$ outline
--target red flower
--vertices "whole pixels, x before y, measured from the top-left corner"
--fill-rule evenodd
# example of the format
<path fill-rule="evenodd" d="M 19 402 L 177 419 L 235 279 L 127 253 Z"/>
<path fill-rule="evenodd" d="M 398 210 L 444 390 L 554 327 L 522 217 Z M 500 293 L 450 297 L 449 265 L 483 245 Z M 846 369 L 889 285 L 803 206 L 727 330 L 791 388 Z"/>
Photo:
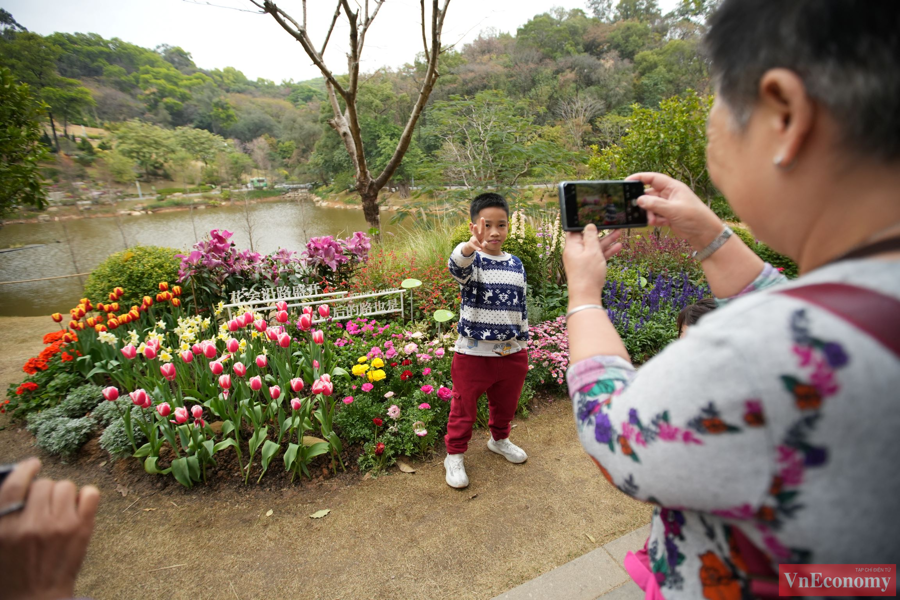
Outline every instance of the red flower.
<path fill-rule="evenodd" d="M 63 352 L 61 355 L 61 360 L 62 362 L 66 362 L 74 360 L 74 357 L 67 352 Z"/>
<path fill-rule="evenodd" d="M 402 381 L 406 381 L 407 380 L 413 376 L 413 373 L 409 370 L 405 370 L 401 375 L 401 377 L 400 377 Z"/>
<path fill-rule="evenodd" d="M 398 366 L 398 363 L 397 362 L 394 362 L 390 363 L 391 368 L 392 367 L 394 367 Z"/>
<path fill-rule="evenodd" d="M 378 418 L 373 418 L 373 422 L 377 428 L 383 425 L 383 423 L 382 419 Z"/>
<path fill-rule="evenodd" d="M 379 442 L 375 445 L 375 454 L 380 457 L 383 453 L 385 449 L 385 445 L 383 443 Z"/>
<path fill-rule="evenodd" d="M 36 383 L 32 382 L 23 382 L 17 389 L 15 394 L 20 395 L 27 391 L 34 391 L 39 387 Z"/>

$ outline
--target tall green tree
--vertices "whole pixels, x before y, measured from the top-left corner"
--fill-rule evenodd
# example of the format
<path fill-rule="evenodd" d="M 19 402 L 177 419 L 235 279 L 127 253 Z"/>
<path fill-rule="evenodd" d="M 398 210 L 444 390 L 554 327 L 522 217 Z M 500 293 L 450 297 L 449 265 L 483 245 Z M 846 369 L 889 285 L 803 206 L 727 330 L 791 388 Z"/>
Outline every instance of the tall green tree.
<path fill-rule="evenodd" d="M 63 121 L 64 135 L 68 135 L 67 127 L 69 122 L 83 116 L 85 110 L 96 105 L 94 98 L 88 89 L 81 85 L 80 81 L 73 79 L 58 77 L 53 86 L 45 87 L 42 94 L 43 99 L 50 107 L 52 112 L 58 115 Z"/>
<path fill-rule="evenodd" d="M 19 204 L 27 204 L 39 208 L 43 207 L 45 197 L 37 162 L 46 156 L 44 148 L 39 142 L 43 132 L 40 122 L 44 108 L 40 101 L 36 99 L 28 85 L 16 83 L 11 70 L 0 66 L 0 121 L 3 125 L 0 129 L 0 217 L 12 207 Z"/>
<path fill-rule="evenodd" d="M 169 158 L 176 150 L 176 145 L 171 131 L 149 124 L 134 120 L 123 124 L 115 135 L 116 144 L 115 149 L 123 155 L 133 160 L 146 175 L 162 170 Z"/>

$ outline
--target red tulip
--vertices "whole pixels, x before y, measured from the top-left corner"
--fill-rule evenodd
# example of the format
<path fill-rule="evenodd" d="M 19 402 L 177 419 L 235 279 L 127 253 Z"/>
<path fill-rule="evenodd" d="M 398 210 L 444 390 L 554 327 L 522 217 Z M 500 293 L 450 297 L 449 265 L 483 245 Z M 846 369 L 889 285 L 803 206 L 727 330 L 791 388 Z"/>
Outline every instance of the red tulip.
<path fill-rule="evenodd" d="M 287 303 L 284 301 L 277 301 L 275 305 L 277 310 L 280 311 L 286 311 L 287 309 Z"/>
<path fill-rule="evenodd" d="M 117 296 L 119 299 L 123 296 L 125 292 L 124 292 L 123 288 L 119 287 L 115 287 L 113 291 Z"/>
<path fill-rule="evenodd" d="M 261 319 L 254 321 L 254 324 L 255 329 L 259 332 L 264 332 L 267 328 L 267 324 L 265 320 Z"/>
<path fill-rule="evenodd" d="M 246 373 L 246 366 L 240 362 L 236 362 L 233 366 L 234 373 L 239 377 L 244 377 Z"/>
<path fill-rule="evenodd" d="M 145 357 L 149 360 L 156 358 L 157 354 L 157 350 L 155 346 L 148 344 L 145 348 L 143 353 Z"/>
<path fill-rule="evenodd" d="M 198 405 L 194 405 L 191 409 L 191 413 L 194 418 L 197 419 L 201 419 L 203 414 L 203 410 L 202 406 Z"/>
<path fill-rule="evenodd" d="M 273 327 L 266 330 L 266 337 L 271 341 L 277 341 L 278 336 L 280 332 L 279 332 L 277 327 Z"/>
<path fill-rule="evenodd" d="M 173 298 L 172 297 L 171 302 L 174 307 L 180 307 L 181 305 L 181 300 L 178 298 Z"/>
<path fill-rule="evenodd" d="M 321 318 L 326 319 L 330 316 L 330 307 L 326 304 L 322 305 L 318 306 L 318 313 Z"/>
<path fill-rule="evenodd" d="M 255 361 L 258 368 L 262 369 L 267 367 L 268 362 L 267 359 L 267 355 L 261 354 L 256 357 Z"/>
<path fill-rule="evenodd" d="M 203 350 L 200 344 L 193 344 L 191 351 L 194 355 L 198 355 L 203 354 Z"/>
<path fill-rule="evenodd" d="M 231 376 L 228 374 L 222 374 L 218 380 L 219 385 L 222 389 L 227 390 L 231 388 Z"/>
<path fill-rule="evenodd" d="M 182 293 L 182 289 L 180 286 L 176 285 L 172 287 L 172 294 L 176 297 L 180 296 Z"/>
<path fill-rule="evenodd" d="M 102 393 L 104 397 L 107 401 L 116 401 L 119 396 L 119 390 L 115 387 L 111 386 L 103 389 Z"/>
<path fill-rule="evenodd" d="M 285 311 L 279 311 L 276 315 L 276 320 L 280 323 L 285 323 L 289 320 L 289 316 L 287 312 Z"/>
<path fill-rule="evenodd" d="M 302 379 L 298 377 L 290 380 L 290 384 L 291 388 L 294 393 L 298 393 L 304 389 L 304 383 Z"/>
<path fill-rule="evenodd" d="M 303 331 L 308 331 L 312 326 L 312 317 L 308 314 L 302 314 L 297 323 L 297 327 Z"/>
<path fill-rule="evenodd" d="M 118 298 L 118 297 L 114 292 L 110 292 L 108 296 L 109 300 L 112 302 L 116 301 Z"/>
<path fill-rule="evenodd" d="M 145 390 L 141 389 L 137 389 L 129 394 L 134 404 L 142 408 L 149 408 L 152 402 L 149 396 Z"/>
<path fill-rule="evenodd" d="M 207 341 L 201 344 L 201 348 L 204 354 L 207 359 L 212 359 L 216 358 L 217 352 L 215 344 L 212 342 Z"/>
<path fill-rule="evenodd" d="M 333 384 L 328 374 L 324 374 L 312 384 L 312 394 L 322 394 L 328 396 L 332 395 L 333 391 Z"/>
<path fill-rule="evenodd" d="M 107 331 L 107 327 L 103 325 L 98 323 L 99 324 L 96 324 L 94 328 L 98 333 Z"/>
<path fill-rule="evenodd" d="M 324 343 L 324 333 L 320 330 L 315 330 L 312 335 L 313 342 L 320 345 Z"/>
<path fill-rule="evenodd" d="M 165 379 L 169 381 L 175 381 L 177 374 L 175 367 L 172 363 L 167 363 L 160 366 L 160 371 L 162 375 Z"/>
<path fill-rule="evenodd" d="M 248 311 L 243 314 L 242 319 L 242 326 L 246 326 L 253 322 L 254 318 L 254 316 L 252 312 Z"/>
<path fill-rule="evenodd" d="M 239 348 L 239 343 L 237 339 L 231 338 L 226 343 L 226 348 L 229 353 L 236 353 Z"/>
<path fill-rule="evenodd" d="M 209 364 L 211 371 L 214 375 L 222 375 L 224 368 L 221 362 L 217 361 L 214 361 Z"/>
<path fill-rule="evenodd" d="M 291 408 L 295 411 L 300 410 L 301 406 L 301 402 L 299 398 L 294 398 L 290 401 Z"/>
<path fill-rule="evenodd" d="M 253 376 L 249 381 L 250 387 L 253 391 L 259 391 L 262 386 L 262 382 L 261 377 L 257 376 Z"/>
<path fill-rule="evenodd" d="M 228 322 L 228 328 L 230 332 L 235 332 L 239 330 L 240 328 L 240 324 L 235 320 L 233 319 Z"/>
<path fill-rule="evenodd" d="M 168 291 L 169 287 L 167 282 L 160 282 L 158 287 L 161 292 L 165 292 Z"/>
<path fill-rule="evenodd" d="M 114 312 L 118 312 L 120 307 L 120 306 L 118 302 L 114 302 L 111 306 L 111 310 Z"/>
<path fill-rule="evenodd" d="M 161 417 L 167 417 L 171 412 L 171 407 L 166 401 L 156 406 L 156 410 Z"/>
<path fill-rule="evenodd" d="M 280 396 L 281 394 L 281 390 L 279 386 L 276 385 L 274 386 L 269 387 L 269 393 L 271 397 L 273 400 L 277 400 Z"/>
<path fill-rule="evenodd" d="M 180 424 L 185 424 L 188 420 L 188 412 L 187 408 L 183 407 L 177 407 L 174 411 L 175 418 L 173 422 Z"/>
<path fill-rule="evenodd" d="M 187 363 L 191 363 L 192 362 L 194 358 L 194 354 L 190 350 L 187 350 L 180 352 L 180 356 L 183 362 Z"/>
<path fill-rule="evenodd" d="M 59 313 L 54 313 L 50 316 L 55 322 L 59 323 L 63 320 L 63 316 Z"/>
<path fill-rule="evenodd" d="M 120 324 L 118 320 L 114 318 L 110 318 L 107 324 L 110 330 L 114 330 L 118 328 L 119 324 Z"/>
<path fill-rule="evenodd" d="M 311 315 L 313 311 L 313 308 L 310 306 L 304 306 L 302 310 L 303 314 L 307 314 Z"/>
<path fill-rule="evenodd" d="M 288 348 L 291 343 L 291 338 L 289 334 L 284 333 L 278 336 L 278 343 L 280 347 L 284 348 Z"/>

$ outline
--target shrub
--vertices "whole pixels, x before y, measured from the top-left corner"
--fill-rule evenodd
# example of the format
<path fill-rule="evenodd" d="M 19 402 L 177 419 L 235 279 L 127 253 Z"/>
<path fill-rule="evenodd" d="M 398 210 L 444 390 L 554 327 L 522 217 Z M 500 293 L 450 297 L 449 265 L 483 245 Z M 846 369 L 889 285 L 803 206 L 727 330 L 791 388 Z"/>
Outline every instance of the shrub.
<path fill-rule="evenodd" d="M 74 419 L 61 417 L 45 421 L 39 430 L 34 444 L 51 454 L 56 455 L 71 456 L 87 441 L 96 425 L 94 419 L 87 417 Z"/>
<path fill-rule="evenodd" d="M 93 303 L 108 302 L 108 294 L 116 287 L 122 287 L 126 292 L 119 302 L 123 307 L 141 303 L 142 296 L 148 295 L 155 296 L 159 290 L 157 285 L 161 282 L 173 282 L 177 279 L 179 262 L 175 257 L 177 250 L 169 248 L 153 246 L 136 246 L 127 250 L 112 254 L 92 271 L 85 285 L 85 294 Z"/>
<path fill-rule="evenodd" d="M 91 416 L 96 419 L 102 427 L 107 427 L 117 419 L 119 419 L 122 411 L 130 409 L 132 402 L 128 396 L 120 397 L 116 402 L 104 401 L 95 407 L 95 409 L 91 412 Z"/>
<path fill-rule="evenodd" d="M 777 252 L 762 242 L 758 242 L 750 231 L 742 227 L 734 227 L 733 230 L 762 260 L 781 270 L 786 277 L 795 279 L 798 275 L 798 268 L 795 262 L 788 257 Z"/>
<path fill-rule="evenodd" d="M 129 456 L 134 452 L 127 435 L 124 419 L 120 417 L 116 417 L 106 428 L 100 438 L 100 446 L 110 454 L 112 458 L 121 458 Z M 146 442 L 146 438 L 140 428 L 133 428 L 133 432 L 136 444 L 140 447 Z M 136 422 L 143 417 L 140 407 L 132 406 L 131 411 L 132 424 Z M 106 404 L 113 405 L 112 401 Z"/>
<path fill-rule="evenodd" d="M 56 408 L 62 416 L 70 418 L 78 418 L 84 416 L 98 406 L 104 399 L 102 395 L 102 388 L 93 384 L 86 384 L 71 391 L 63 401 Z"/>

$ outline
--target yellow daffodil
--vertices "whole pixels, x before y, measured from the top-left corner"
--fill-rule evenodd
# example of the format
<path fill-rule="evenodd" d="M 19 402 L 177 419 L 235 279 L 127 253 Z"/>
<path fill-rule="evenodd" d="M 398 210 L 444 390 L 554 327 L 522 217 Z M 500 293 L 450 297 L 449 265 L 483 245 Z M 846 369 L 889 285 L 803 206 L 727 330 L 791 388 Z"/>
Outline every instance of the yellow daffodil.
<path fill-rule="evenodd" d="M 160 353 L 160 359 L 165 362 L 171 362 L 172 360 L 172 356 L 168 349 L 164 350 Z"/>
<path fill-rule="evenodd" d="M 371 361 L 371 367 L 379 369 L 384 366 L 384 363 L 382 359 L 377 357 Z"/>
<path fill-rule="evenodd" d="M 246 339 L 242 339 L 239 344 L 239 348 L 241 353 L 243 353 L 246 351 L 247 343 Z"/>

